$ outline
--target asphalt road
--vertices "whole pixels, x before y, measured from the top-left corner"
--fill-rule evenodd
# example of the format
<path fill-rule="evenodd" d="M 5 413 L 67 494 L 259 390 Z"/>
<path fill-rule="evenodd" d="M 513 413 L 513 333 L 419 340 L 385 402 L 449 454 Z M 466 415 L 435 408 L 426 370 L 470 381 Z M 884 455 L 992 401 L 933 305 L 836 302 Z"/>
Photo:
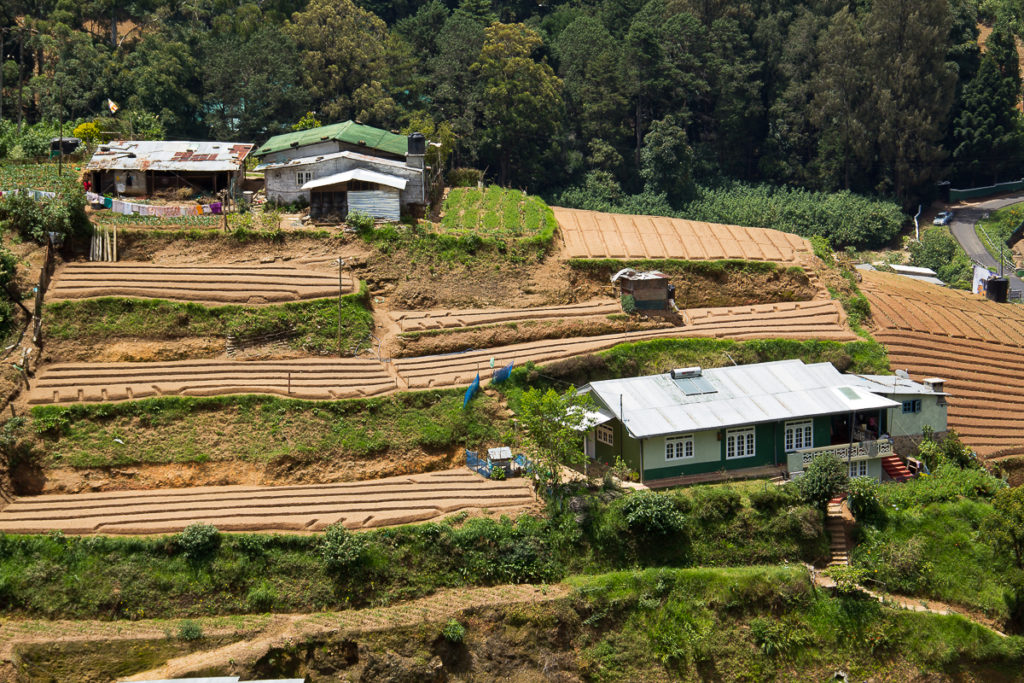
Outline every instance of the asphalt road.
<path fill-rule="evenodd" d="M 974 229 L 975 224 L 980 221 L 985 213 L 1016 203 L 1024 201 L 1024 194 L 1016 194 L 975 203 L 969 206 L 954 207 L 954 219 L 950 225 L 951 233 L 974 262 L 993 269 L 998 273 L 999 267 L 997 261 L 988 253 Z M 1009 280 L 1010 290 L 1024 291 L 1024 281 L 1004 269 L 1004 274 Z"/>

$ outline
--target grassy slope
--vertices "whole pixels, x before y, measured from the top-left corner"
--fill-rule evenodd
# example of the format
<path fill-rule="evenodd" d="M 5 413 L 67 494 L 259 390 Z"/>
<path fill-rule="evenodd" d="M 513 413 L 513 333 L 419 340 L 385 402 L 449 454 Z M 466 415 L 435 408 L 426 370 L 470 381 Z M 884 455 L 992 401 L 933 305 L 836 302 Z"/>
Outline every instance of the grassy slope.
<path fill-rule="evenodd" d="M 338 300 L 328 299 L 256 307 L 231 305 L 213 307 L 155 299 L 138 299 L 113 297 L 46 304 L 47 335 L 53 339 L 94 343 L 116 338 L 157 339 L 161 340 L 203 336 L 260 335 L 292 331 L 291 346 L 316 354 L 337 352 Z M 351 355 L 368 346 L 373 326 L 372 314 L 365 307 L 365 291 L 341 297 L 342 347 Z"/>
<path fill-rule="evenodd" d="M 37 449 L 45 466 L 98 467 L 146 463 L 199 462 L 237 459 L 257 462 L 292 461 L 330 461 L 336 458 L 367 458 L 390 451 L 398 453 L 412 449 L 447 449 L 458 443 L 470 445 L 498 438 L 493 401 L 481 396 L 466 410 L 462 409 L 462 389 L 401 394 L 382 398 L 316 402 L 261 396 L 230 396 L 207 398 L 170 397 L 115 404 L 59 406 L 38 406 L 32 409 L 32 428 L 37 437 Z"/>

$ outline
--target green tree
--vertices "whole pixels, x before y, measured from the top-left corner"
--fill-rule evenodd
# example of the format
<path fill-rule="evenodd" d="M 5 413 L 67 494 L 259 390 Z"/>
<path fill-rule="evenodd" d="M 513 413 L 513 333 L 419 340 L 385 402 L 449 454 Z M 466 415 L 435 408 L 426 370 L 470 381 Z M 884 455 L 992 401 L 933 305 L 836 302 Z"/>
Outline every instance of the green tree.
<path fill-rule="evenodd" d="M 359 8 L 350 0 L 311 0 L 306 9 L 293 15 L 285 29 L 301 50 L 301 64 L 304 80 L 317 111 L 330 121 L 358 117 L 361 109 L 370 103 L 374 114 L 383 110 L 390 111 L 395 104 L 383 90 L 382 84 L 388 81 L 388 65 L 386 57 L 387 28 L 384 22 L 371 12 Z"/>
<path fill-rule="evenodd" d="M 973 185 L 978 184 L 979 178 L 995 183 L 1005 171 L 1016 171 L 1024 151 L 1024 131 L 1016 108 L 1019 88 L 1012 77 L 1003 76 L 995 58 L 987 53 L 982 59 L 977 74 L 964 88 L 960 111 L 954 125 L 954 145 L 953 156 L 959 171 L 959 175 Z"/>
<path fill-rule="evenodd" d="M 300 119 L 300 120 L 290 126 L 290 131 L 299 131 L 312 129 L 320 127 L 324 124 L 317 118 L 314 111 L 307 111 Z"/>
<path fill-rule="evenodd" d="M 847 467 L 837 456 L 831 453 L 820 453 L 813 458 L 810 464 L 805 467 L 804 475 L 797 480 L 801 494 L 807 502 L 823 510 L 827 507 L 828 502 L 837 494 L 845 490 L 849 484 L 849 479 Z"/>
<path fill-rule="evenodd" d="M 306 94 L 300 83 L 297 49 L 291 39 L 274 27 L 264 27 L 248 37 L 211 35 L 203 46 L 202 72 L 203 84 L 204 119 L 214 139 L 258 140 L 282 132 L 295 111 L 306 107 Z"/>
<path fill-rule="evenodd" d="M 536 451 L 534 462 L 534 478 L 541 486 L 550 486 L 560 481 L 560 470 L 562 466 L 572 466 L 586 463 L 587 458 L 583 450 L 583 436 L 587 422 L 586 411 L 593 406 L 593 401 L 589 394 L 579 394 L 572 388 L 561 394 L 551 389 L 544 391 L 532 388 L 522 394 L 516 413 Z"/>
<path fill-rule="evenodd" d="M 561 121 L 561 81 L 545 61 L 535 61 L 531 54 L 543 44 L 540 35 L 522 24 L 504 24 L 496 23 L 485 29 L 485 40 L 478 60 L 471 67 L 471 71 L 479 77 L 481 86 L 481 106 L 483 123 L 482 144 L 497 160 L 499 184 L 506 185 L 515 177 L 525 183 L 526 175 L 541 152 L 547 148 Z"/>
<path fill-rule="evenodd" d="M 428 65 L 433 83 L 432 96 L 434 109 L 438 118 L 449 122 L 458 140 L 455 151 L 455 164 L 463 166 L 472 163 L 476 155 L 476 133 L 480 103 L 480 90 L 477 77 L 470 68 L 478 59 L 484 43 L 484 26 L 465 15 L 454 14 L 447 20 L 437 40 L 438 54 Z"/>
<path fill-rule="evenodd" d="M 684 128 L 678 125 L 676 117 L 670 115 L 653 123 L 644 140 L 644 146 L 641 152 L 641 175 L 649 192 L 665 194 L 673 205 L 678 208 L 694 197 L 693 167 L 694 163 L 693 151 L 688 142 Z"/>

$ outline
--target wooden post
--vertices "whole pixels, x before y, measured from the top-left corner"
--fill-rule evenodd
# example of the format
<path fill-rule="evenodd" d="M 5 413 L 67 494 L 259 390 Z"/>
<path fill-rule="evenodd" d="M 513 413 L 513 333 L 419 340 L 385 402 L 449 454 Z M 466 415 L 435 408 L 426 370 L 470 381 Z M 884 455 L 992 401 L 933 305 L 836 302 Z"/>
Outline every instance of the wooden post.
<path fill-rule="evenodd" d="M 343 258 L 339 257 L 337 260 L 339 272 L 339 284 L 338 307 L 337 335 L 338 353 L 339 357 L 342 356 L 342 307 L 343 285 Z"/>

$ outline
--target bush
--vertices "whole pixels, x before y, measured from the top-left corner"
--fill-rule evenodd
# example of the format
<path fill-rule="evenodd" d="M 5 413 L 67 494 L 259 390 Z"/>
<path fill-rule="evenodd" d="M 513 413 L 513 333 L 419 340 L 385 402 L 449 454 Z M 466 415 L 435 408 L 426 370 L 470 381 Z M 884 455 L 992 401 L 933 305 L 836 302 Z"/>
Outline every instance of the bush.
<path fill-rule="evenodd" d="M 478 169 L 461 167 L 462 168 L 454 168 L 449 171 L 447 175 L 447 183 L 449 187 L 477 187 L 478 183 L 482 181 L 484 176 L 483 171 Z"/>
<path fill-rule="evenodd" d="M 891 592 L 909 595 L 916 594 L 926 589 L 932 566 L 927 559 L 924 541 L 915 537 L 905 541 L 890 541 L 881 543 L 872 547 L 869 552 L 873 557 L 872 564 L 876 569 L 870 576 Z"/>
<path fill-rule="evenodd" d="M 881 485 L 875 480 L 868 477 L 856 477 L 850 481 L 847 502 L 851 512 L 858 521 L 864 523 L 876 523 L 884 519 L 884 513 L 880 504 L 878 492 Z"/>
<path fill-rule="evenodd" d="M 202 627 L 198 622 L 187 619 L 180 622 L 178 628 L 178 636 L 181 640 L 188 641 L 194 641 L 202 639 L 204 635 Z"/>
<path fill-rule="evenodd" d="M 460 622 L 455 619 L 450 619 L 442 629 L 441 636 L 447 641 L 451 643 L 462 643 L 466 634 L 466 628 Z"/>
<path fill-rule="evenodd" d="M 961 469 L 951 464 L 941 464 L 929 475 L 925 475 L 901 484 L 885 484 L 878 489 L 880 503 L 883 507 L 894 506 L 902 509 L 914 506 L 920 507 L 933 503 L 955 501 L 962 498 L 976 499 L 983 498 L 991 498 L 1007 484 L 981 469 Z"/>
<path fill-rule="evenodd" d="M 729 488 L 706 487 L 696 489 L 693 494 L 694 506 L 693 511 L 696 518 L 705 523 L 715 523 L 723 521 L 734 515 L 742 506 L 742 500 L 739 493 Z"/>
<path fill-rule="evenodd" d="M 246 603 L 248 608 L 254 612 L 266 612 L 271 610 L 277 599 L 277 595 L 273 585 L 264 580 L 257 585 L 250 589 L 246 597 Z"/>
<path fill-rule="evenodd" d="M 631 315 L 637 311 L 635 299 L 632 295 L 626 294 L 621 296 L 621 306 L 624 313 Z"/>
<path fill-rule="evenodd" d="M 672 496 L 648 491 L 640 491 L 627 496 L 621 505 L 620 512 L 630 532 L 641 538 L 657 537 L 683 533 L 685 527 L 683 515 L 677 508 Z"/>
<path fill-rule="evenodd" d="M 772 658 L 784 655 L 791 651 L 804 645 L 808 640 L 806 635 L 799 626 L 788 622 L 758 617 L 751 621 L 750 626 L 751 634 L 755 642 L 765 655 Z"/>
<path fill-rule="evenodd" d="M 503 467 L 493 467 L 490 472 L 489 479 L 496 481 L 501 481 L 506 479 L 506 473 Z"/>
<path fill-rule="evenodd" d="M 804 500 L 820 509 L 824 510 L 831 499 L 848 487 L 849 482 L 848 471 L 844 464 L 832 453 L 820 453 L 814 457 L 810 464 L 804 469 L 804 474 L 797 482 Z"/>
<path fill-rule="evenodd" d="M 347 224 L 354 229 L 358 234 L 363 235 L 370 233 L 374 227 L 374 219 L 370 216 L 357 212 L 350 212 L 346 219 Z"/>
<path fill-rule="evenodd" d="M 773 515 L 779 510 L 800 501 L 799 491 L 793 486 L 788 485 L 778 486 L 769 484 L 762 490 L 757 490 L 748 494 L 751 507 L 760 512 Z"/>
<path fill-rule="evenodd" d="M 213 555 L 220 546 L 221 538 L 219 530 L 213 525 L 202 523 L 194 523 L 189 525 L 180 533 L 174 537 L 174 544 L 178 551 L 191 562 L 198 562 L 206 559 Z"/>
<path fill-rule="evenodd" d="M 365 536 L 348 532 L 341 523 L 335 523 L 328 527 L 320 547 L 320 554 L 325 563 L 328 573 L 338 578 L 357 578 L 363 576 L 371 567 L 372 555 L 369 542 Z"/>

